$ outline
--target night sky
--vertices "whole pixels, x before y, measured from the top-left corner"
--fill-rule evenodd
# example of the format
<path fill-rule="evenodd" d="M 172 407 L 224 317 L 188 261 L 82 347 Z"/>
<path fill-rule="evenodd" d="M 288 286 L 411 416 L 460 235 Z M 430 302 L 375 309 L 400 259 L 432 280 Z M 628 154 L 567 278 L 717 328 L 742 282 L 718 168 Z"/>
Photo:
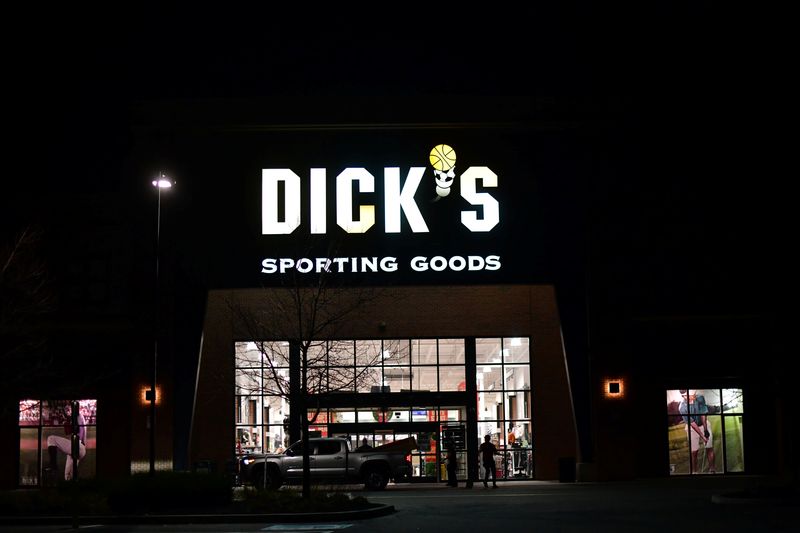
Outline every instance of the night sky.
<path fill-rule="evenodd" d="M 145 174 L 162 164 L 177 174 L 179 185 L 164 214 L 165 242 L 187 288 L 175 290 L 197 295 L 209 281 L 191 267 L 193 255 L 218 221 L 240 216 L 223 208 L 199 217 L 195 209 L 218 193 L 211 174 L 196 170 L 198 160 L 224 166 L 225 156 L 193 155 L 198 137 L 184 138 L 162 125 L 219 123 L 209 107 L 258 102 L 238 123 L 269 124 L 521 122 L 566 127 L 568 140 L 559 146 L 557 133 L 542 134 L 542 158 L 552 166 L 562 159 L 574 165 L 558 183 L 542 182 L 548 201 L 536 207 L 549 225 L 530 247 L 532 260 L 548 263 L 540 272 L 513 274 L 511 282 L 550 280 L 559 282 L 567 341 L 583 361 L 590 341 L 597 352 L 618 348 L 623 323 L 655 317 L 763 317 L 782 324 L 796 285 L 791 254 L 796 243 L 789 171 L 776 168 L 773 155 L 786 144 L 764 120 L 776 116 L 781 76 L 776 68 L 782 33 L 770 33 L 759 15 L 703 4 L 650 3 L 617 8 L 581 6 L 557 11 L 534 6 L 472 11 L 419 6 L 373 15 L 336 10 L 305 11 L 104 13 L 84 8 L 19 13 L 7 20 L 13 28 L 6 38 L 6 144 L 11 162 L 2 196 L 4 239 L 27 223 L 40 223 L 57 234 L 47 251 L 57 286 L 67 286 L 68 261 L 80 260 L 99 224 L 112 249 L 125 251 L 134 287 L 146 287 L 151 266 L 154 202 Z M 132 309 L 148 305 L 146 296 L 126 300 Z M 203 300 L 192 295 L 180 301 L 199 309 Z M 380 132 L 370 138 L 397 142 L 399 138 Z M 481 140 L 464 132 L 461 142 L 479 145 Z M 189 338 L 196 323 L 176 325 Z M 576 363 L 579 383 L 588 369 Z M 425 149 L 434 136 L 419 143 Z"/>

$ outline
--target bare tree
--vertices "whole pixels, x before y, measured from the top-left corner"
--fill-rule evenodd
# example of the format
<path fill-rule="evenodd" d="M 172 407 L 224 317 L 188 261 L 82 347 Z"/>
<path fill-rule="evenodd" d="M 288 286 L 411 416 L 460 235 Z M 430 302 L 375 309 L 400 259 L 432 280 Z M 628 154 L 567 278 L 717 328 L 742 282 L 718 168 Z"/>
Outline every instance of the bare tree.
<path fill-rule="evenodd" d="M 22 387 L 39 385 L 49 373 L 50 366 L 44 349 L 45 341 L 42 325 L 43 317 L 54 308 L 54 298 L 45 262 L 41 257 L 42 230 L 30 227 L 21 230 L 10 242 L 0 242 L 0 366 L 3 370 L 0 380 L 0 394 L 6 400 L 15 395 L 28 393 Z M 3 401 L 3 408 L 10 404 Z"/>
<path fill-rule="evenodd" d="M 244 382 L 238 385 L 245 392 L 280 396 L 290 402 L 292 410 L 301 413 L 301 441 L 309 443 L 309 426 L 315 423 L 322 407 L 320 399 L 325 394 L 340 391 L 352 391 L 365 382 L 376 382 L 382 355 L 380 342 L 365 353 L 359 353 L 358 366 L 354 366 L 352 342 L 337 340 L 347 337 L 354 323 L 366 319 L 362 310 L 380 298 L 385 298 L 387 289 L 355 287 L 346 289 L 329 287 L 330 273 L 322 273 L 313 285 L 301 285 L 296 277 L 293 284 L 275 288 L 265 288 L 257 300 L 248 302 L 229 301 L 231 315 L 244 335 L 254 342 L 260 357 L 259 368 L 249 372 L 245 371 Z M 300 359 L 299 383 L 293 384 L 285 369 L 290 366 L 290 352 L 286 343 L 294 344 Z M 310 446 L 303 445 L 303 498 L 310 497 Z M 260 367 L 266 375 L 262 378 Z"/>

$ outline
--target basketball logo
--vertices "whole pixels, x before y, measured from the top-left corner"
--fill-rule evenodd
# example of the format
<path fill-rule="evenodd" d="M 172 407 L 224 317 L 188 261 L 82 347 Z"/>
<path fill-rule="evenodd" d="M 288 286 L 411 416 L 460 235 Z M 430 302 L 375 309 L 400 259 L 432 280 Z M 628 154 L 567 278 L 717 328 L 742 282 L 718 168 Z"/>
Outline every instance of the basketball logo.
<path fill-rule="evenodd" d="M 456 155 L 455 151 L 451 146 L 444 144 L 439 144 L 432 149 L 429 156 L 431 165 L 433 166 L 436 185 L 436 190 L 437 196 L 435 200 L 445 197 L 450 193 L 450 189 L 455 175 L 454 169 L 456 160 Z"/>
<path fill-rule="evenodd" d="M 434 169 L 441 172 L 445 172 L 445 173 L 455 166 L 456 154 L 454 149 L 448 145 L 444 144 L 438 144 L 430 151 L 430 162 Z"/>

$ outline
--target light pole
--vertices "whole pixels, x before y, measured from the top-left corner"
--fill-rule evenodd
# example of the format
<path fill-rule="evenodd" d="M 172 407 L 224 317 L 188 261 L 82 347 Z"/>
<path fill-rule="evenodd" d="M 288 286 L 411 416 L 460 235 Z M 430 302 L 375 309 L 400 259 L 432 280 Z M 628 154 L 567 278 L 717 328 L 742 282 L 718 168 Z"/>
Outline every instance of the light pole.
<path fill-rule="evenodd" d="M 170 189 L 175 183 L 162 172 L 159 172 L 158 177 L 152 181 L 152 186 L 157 189 L 157 219 L 155 265 L 155 294 L 154 327 L 154 350 L 151 380 L 151 386 L 148 399 L 150 404 L 149 425 L 149 474 L 154 477 L 155 467 L 156 429 L 157 372 L 158 354 L 159 324 L 159 311 L 160 307 L 159 296 L 159 278 L 160 244 L 161 198 L 162 189 Z"/>

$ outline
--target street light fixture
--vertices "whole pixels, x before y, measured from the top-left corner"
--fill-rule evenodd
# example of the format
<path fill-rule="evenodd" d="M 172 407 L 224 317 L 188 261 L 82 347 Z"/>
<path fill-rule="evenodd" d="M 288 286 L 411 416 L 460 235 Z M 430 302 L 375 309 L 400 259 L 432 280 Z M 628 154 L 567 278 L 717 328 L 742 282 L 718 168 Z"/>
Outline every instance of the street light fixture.
<path fill-rule="evenodd" d="M 151 381 L 151 386 L 148 397 L 150 410 L 149 423 L 150 428 L 149 439 L 149 473 L 152 477 L 155 473 L 155 438 L 157 391 L 157 373 L 159 326 L 159 279 L 160 245 L 161 203 L 161 195 L 162 189 L 171 189 L 175 183 L 161 171 L 152 184 L 157 190 L 157 220 L 155 266 L 155 303 L 154 326 L 154 351 Z"/>

